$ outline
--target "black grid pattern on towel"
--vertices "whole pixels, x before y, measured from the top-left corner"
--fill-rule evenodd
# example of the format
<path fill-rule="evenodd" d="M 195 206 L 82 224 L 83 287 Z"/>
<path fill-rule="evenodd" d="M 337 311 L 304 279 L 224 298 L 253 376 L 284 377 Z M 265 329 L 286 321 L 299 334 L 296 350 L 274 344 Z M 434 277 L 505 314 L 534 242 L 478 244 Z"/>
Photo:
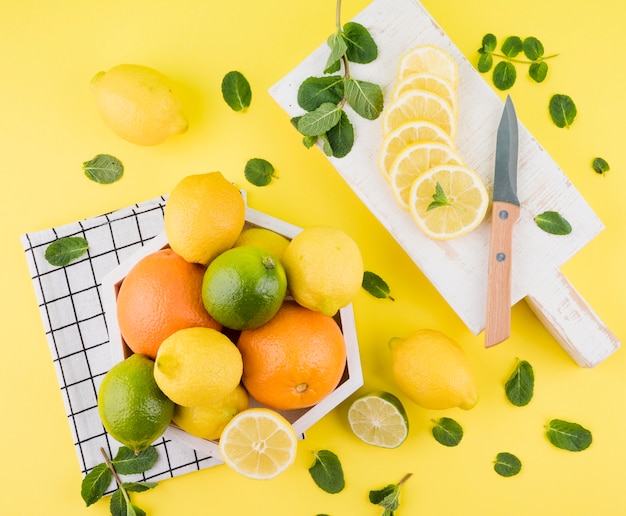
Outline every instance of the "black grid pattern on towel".
<path fill-rule="evenodd" d="M 109 348 L 109 338 L 101 298 L 101 281 L 103 277 L 163 230 L 163 213 L 166 197 L 160 197 L 96 217 L 54 228 L 25 234 L 21 238 L 37 299 L 47 340 L 56 372 L 79 462 L 83 475 L 102 461 L 101 446 L 111 457 L 121 445 L 105 432 L 97 411 L 97 390 L 104 375 L 114 365 Z M 220 463 L 219 459 L 204 455 L 183 444 L 162 437 L 154 445 L 159 453 L 159 462 L 145 475 L 136 476 L 137 480 L 159 480 L 206 468 Z M 64 267 L 53 267 L 45 259 L 44 254 L 48 245 L 59 238 L 68 236 L 80 236 L 88 240 L 89 250 L 84 256 Z"/>

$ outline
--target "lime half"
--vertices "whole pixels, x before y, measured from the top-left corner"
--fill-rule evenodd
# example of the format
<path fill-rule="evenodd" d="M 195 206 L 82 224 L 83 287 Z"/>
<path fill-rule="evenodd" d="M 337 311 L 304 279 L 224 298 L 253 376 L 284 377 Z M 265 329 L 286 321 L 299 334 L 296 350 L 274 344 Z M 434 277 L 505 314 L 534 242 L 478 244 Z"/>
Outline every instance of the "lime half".
<path fill-rule="evenodd" d="M 409 427 L 407 414 L 401 401 L 393 394 L 383 391 L 377 391 L 365 395 L 355 400 L 350 407 L 348 413 L 348 420 L 354 434 L 367 444 L 388 448 L 395 448 L 402 444 L 407 437 Z"/>

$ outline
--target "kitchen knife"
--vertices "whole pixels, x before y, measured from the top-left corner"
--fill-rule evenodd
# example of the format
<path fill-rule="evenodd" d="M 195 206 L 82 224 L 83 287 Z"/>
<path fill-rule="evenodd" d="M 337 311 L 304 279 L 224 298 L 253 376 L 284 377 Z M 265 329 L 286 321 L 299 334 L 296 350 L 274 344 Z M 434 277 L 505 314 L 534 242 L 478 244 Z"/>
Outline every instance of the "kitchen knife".
<path fill-rule="evenodd" d="M 514 226 L 520 215 L 520 205 L 517 194 L 518 138 L 518 123 L 513 103 L 509 95 L 507 98 L 497 132 L 493 197 L 490 241 L 488 263 L 488 279 L 485 336 L 485 347 L 491 347 L 508 338 L 510 334 L 511 291 L 512 241 Z"/>

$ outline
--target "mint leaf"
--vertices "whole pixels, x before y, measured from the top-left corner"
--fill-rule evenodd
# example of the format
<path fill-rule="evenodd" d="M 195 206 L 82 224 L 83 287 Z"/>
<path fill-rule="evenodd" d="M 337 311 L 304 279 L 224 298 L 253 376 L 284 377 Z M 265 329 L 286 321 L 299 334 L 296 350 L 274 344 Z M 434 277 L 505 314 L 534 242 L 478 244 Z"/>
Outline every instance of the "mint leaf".
<path fill-rule="evenodd" d="M 477 66 L 478 71 L 482 73 L 488 72 L 493 66 L 493 57 L 491 53 L 482 53 L 479 58 Z"/>
<path fill-rule="evenodd" d="M 437 420 L 432 420 L 435 426 L 432 429 L 432 435 L 439 443 L 445 446 L 452 447 L 456 446 L 461 442 L 463 435 L 463 430 L 460 424 L 452 418 L 444 417 Z"/>
<path fill-rule="evenodd" d="M 393 301 L 395 299 L 390 294 L 390 289 L 387 283 L 378 275 L 370 271 L 364 271 L 362 283 L 362 288 L 375 297 L 381 299 L 385 299 L 387 298 Z"/>
<path fill-rule="evenodd" d="M 110 512 L 112 516 L 146 516 L 146 512 L 134 504 L 127 502 L 122 490 L 117 490 L 112 496 L 110 502 Z"/>
<path fill-rule="evenodd" d="M 548 439 L 555 447 L 566 450 L 577 452 L 587 449 L 592 444 L 592 435 L 590 431 L 579 424 L 557 419 L 552 419 L 546 427 L 546 435 Z"/>
<path fill-rule="evenodd" d="M 556 94 L 551 97 L 549 104 L 549 110 L 551 118 L 557 127 L 562 128 L 569 128 L 573 123 L 577 114 L 577 110 L 574 101 L 568 95 L 560 94 Z"/>
<path fill-rule="evenodd" d="M 497 44 L 497 39 L 495 35 L 491 33 L 483 35 L 481 48 L 478 52 L 485 53 L 489 53 L 493 52 L 496 48 Z"/>
<path fill-rule="evenodd" d="M 356 80 L 352 78 L 344 79 L 344 92 L 346 100 L 351 107 L 362 117 L 371 120 L 377 119 L 383 108 L 384 101 L 382 90 L 379 85 L 369 82 Z"/>
<path fill-rule="evenodd" d="M 540 83 L 546 78 L 548 70 L 548 64 L 544 61 L 537 63 L 532 63 L 529 68 L 529 75 L 535 82 Z"/>
<path fill-rule="evenodd" d="M 531 365 L 526 360 L 518 360 L 515 369 L 505 384 L 505 390 L 507 397 L 512 404 L 516 406 L 524 406 L 528 404 L 533 397 L 534 387 L 534 373 Z"/>
<path fill-rule="evenodd" d="M 539 228 L 548 233 L 556 235 L 566 235 L 572 232 L 572 228 L 568 221 L 560 214 L 554 211 L 546 211 L 534 217 L 535 222 Z"/>
<path fill-rule="evenodd" d="M 339 122 L 329 130 L 326 133 L 327 142 L 330 148 L 330 156 L 341 158 L 347 155 L 353 147 L 354 141 L 354 129 L 346 113 L 342 110 Z"/>
<path fill-rule="evenodd" d="M 63 237 L 48 245 L 45 252 L 45 258 L 51 265 L 55 266 L 64 267 L 87 252 L 89 246 L 87 240 L 81 237 Z"/>
<path fill-rule="evenodd" d="M 156 482 L 123 482 L 122 487 L 128 492 L 143 492 L 154 488 L 159 484 Z"/>
<path fill-rule="evenodd" d="M 389 484 L 381 489 L 369 491 L 369 501 L 373 504 L 382 506 L 385 510 L 384 515 L 388 514 L 393 515 L 393 513 L 399 506 L 399 495 L 401 486 L 413 475 L 409 473 L 397 484 Z"/>
<path fill-rule="evenodd" d="M 113 478 L 112 472 L 105 463 L 101 463 L 93 468 L 83 479 L 81 486 L 81 495 L 87 506 L 88 506 L 96 502 L 103 496 L 110 484 Z"/>
<path fill-rule="evenodd" d="M 348 45 L 342 33 L 339 31 L 330 35 L 327 40 L 327 43 L 331 51 L 326 63 L 325 73 L 331 73 L 330 70 L 337 71 L 337 62 L 345 55 L 348 48 Z"/>
<path fill-rule="evenodd" d="M 436 188 L 435 192 L 432 197 L 433 197 L 433 201 L 428 205 L 427 210 L 428 211 L 435 208 L 445 206 L 450 206 L 451 203 L 442 187 L 438 181 L 435 187 Z"/>
<path fill-rule="evenodd" d="M 251 158 L 246 164 L 244 170 L 244 174 L 247 180 L 252 184 L 259 187 L 266 186 L 271 183 L 275 170 L 272 164 L 266 160 L 261 158 Z"/>
<path fill-rule="evenodd" d="M 506 38 L 502 45 L 501 49 L 504 54 L 508 57 L 513 58 L 517 56 L 523 49 L 523 43 L 521 39 L 517 36 L 511 36 Z"/>
<path fill-rule="evenodd" d="M 150 446 L 136 455 L 134 451 L 122 445 L 119 449 L 116 455 L 112 460 L 112 464 L 118 474 L 126 475 L 133 474 L 139 474 L 147 471 L 155 465 L 158 459 L 158 454 L 156 450 L 153 446 Z"/>
<path fill-rule="evenodd" d="M 493 81 L 495 86 L 502 91 L 509 89 L 513 86 L 516 80 L 517 73 L 514 65 L 507 61 L 500 61 L 495 67 L 493 73 Z"/>
<path fill-rule="evenodd" d="M 610 167 L 607 161 L 600 157 L 596 157 L 592 162 L 592 167 L 595 172 L 602 175 L 610 170 Z"/>
<path fill-rule="evenodd" d="M 300 133 L 306 136 L 316 136 L 324 134 L 337 124 L 341 118 L 342 109 L 336 105 L 331 103 L 323 103 L 315 110 L 305 114 L 298 121 L 297 128 Z"/>
<path fill-rule="evenodd" d="M 502 476 L 507 477 L 513 476 L 517 474 L 521 471 L 522 464 L 518 457 L 510 453 L 506 452 L 498 453 L 494 462 L 494 469 L 498 474 Z"/>
<path fill-rule="evenodd" d="M 83 163 L 83 170 L 86 176 L 93 181 L 102 184 L 110 184 L 115 182 L 122 178 L 124 169 L 123 165 L 119 159 L 111 155 L 105 154 L 98 154 L 90 160 Z"/>
<path fill-rule="evenodd" d="M 523 42 L 523 51 L 525 55 L 528 59 L 532 61 L 536 61 L 541 58 L 544 54 L 544 48 L 541 42 L 537 38 L 533 37 L 527 37 Z"/>
<path fill-rule="evenodd" d="M 313 452 L 315 456 L 314 464 L 309 469 L 310 475 L 318 486 L 323 490 L 329 493 L 334 494 L 340 492 L 345 487 L 345 483 L 343 471 L 341 464 L 337 455 L 330 451 L 326 450 L 321 450 L 317 452 Z"/>
<path fill-rule="evenodd" d="M 222 91 L 222 95 L 226 103 L 235 111 L 246 111 L 251 103 L 252 94 L 250 84 L 243 74 L 238 71 L 231 71 L 224 76 L 221 87 Z"/>
<path fill-rule="evenodd" d="M 344 25 L 343 30 L 344 38 L 347 44 L 346 55 L 349 60 L 356 63 L 365 64 L 372 62 L 378 57 L 378 49 L 376 44 L 368 30 L 361 24 L 354 22 L 349 22 Z"/>
<path fill-rule="evenodd" d="M 325 103 L 339 104 L 343 97 L 343 77 L 335 75 L 320 77 L 310 77 L 304 80 L 298 89 L 297 98 L 299 106 L 307 111 L 313 111 Z"/>

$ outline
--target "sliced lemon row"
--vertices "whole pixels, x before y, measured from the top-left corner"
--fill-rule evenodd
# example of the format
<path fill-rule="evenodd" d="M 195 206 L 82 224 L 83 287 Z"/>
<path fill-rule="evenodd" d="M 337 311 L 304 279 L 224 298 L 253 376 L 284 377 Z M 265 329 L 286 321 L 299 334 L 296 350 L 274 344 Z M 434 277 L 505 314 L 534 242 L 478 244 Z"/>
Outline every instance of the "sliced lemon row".
<path fill-rule="evenodd" d="M 477 227 L 484 218 L 489 204 L 489 198 L 484 185 L 479 176 L 471 169 L 463 165 L 453 164 L 446 164 L 434 167 L 419 176 L 411 185 L 409 196 L 410 213 L 418 226 L 424 233 L 434 239 L 445 240 L 465 235 Z"/>

